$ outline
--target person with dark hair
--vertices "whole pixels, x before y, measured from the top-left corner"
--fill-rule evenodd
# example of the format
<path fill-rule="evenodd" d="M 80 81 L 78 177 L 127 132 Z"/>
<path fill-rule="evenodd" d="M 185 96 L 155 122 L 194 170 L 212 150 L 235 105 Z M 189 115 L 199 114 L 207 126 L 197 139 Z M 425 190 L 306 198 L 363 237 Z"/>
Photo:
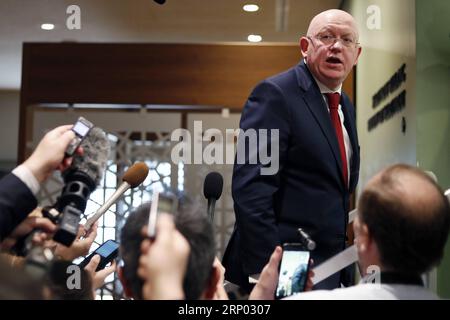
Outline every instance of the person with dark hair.
<path fill-rule="evenodd" d="M 158 216 L 156 226 L 158 235 L 151 243 L 148 238 L 142 242 L 141 249 L 142 255 L 140 256 L 138 274 L 144 281 L 144 285 L 142 291 L 143 297 L 148 300 L 180 300 L 185 298 L 183 284 L 186 273 L 190 251 L 190 245 L 184 236 L 176 229 L 173 216 L 168 214 L 163 213 Z"/>
<path fill-rule="evenodd" d="M 359 200 L 358 214 L 354 222 L 355 242 L 361 274 L 364 276 L 360 284 L 352 287 L 329 291 L 323 290 L 294 295 L 289 299 L 434 299 L 438 298 L 434 293 L 424 288 L 421 275 L 440 263 L 450 229 L 450 204 L 437 183 L 421 170 L 408 165 L 398 164 L 389 167 L 377 174 L 368 182 Z M 281 258 L 281 248 L 277 247 L 261 275 L 260 280 L 250 295 L 251 299 L 272 299 L 278 275 L 277 269 Z"/>
<path fill-rule="evenodd" d="M 176 228 L 189 243 L 190 249 L 186 275 L 184 278 L 183 287 L 186 299 L 212 299 L 216 292 L 218 283 L 221 279 L 221 272 L 216 264 L 214 264 L 215 256 L 215 244 L 212 226 L 206 214 L 206 210 L 190 201 L 187 197 L 181 197 L 179 201 L 178 209 L 174 216 L 174 220 Z M 120 252 L 123 264 L 119 269 L 119 277 L 123 285 L 125 294 L 130 298 L 139 299 L 143 299 L 142 292 L 143 282 L 138 275 L 139 259 L 141 255 L 141 244 L 144 239 L 142 236 L 142 228 L 148 223 L 148 219 L 150 208 L 150 202 L 142 205 L 130 213 L 124 226 L 121 231 Z"/>

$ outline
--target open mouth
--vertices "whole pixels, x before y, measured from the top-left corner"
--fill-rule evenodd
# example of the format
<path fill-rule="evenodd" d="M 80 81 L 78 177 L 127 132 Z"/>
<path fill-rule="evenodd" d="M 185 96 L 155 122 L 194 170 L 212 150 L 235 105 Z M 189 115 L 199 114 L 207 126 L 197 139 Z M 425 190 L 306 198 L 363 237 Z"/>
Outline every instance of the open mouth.
<path fill-rule="evenodd" d="M 335 57 L 330 57 L 326 59 L 326 62 L 333 64 L 342 64 L 342 62 L 339 58 Z"/>

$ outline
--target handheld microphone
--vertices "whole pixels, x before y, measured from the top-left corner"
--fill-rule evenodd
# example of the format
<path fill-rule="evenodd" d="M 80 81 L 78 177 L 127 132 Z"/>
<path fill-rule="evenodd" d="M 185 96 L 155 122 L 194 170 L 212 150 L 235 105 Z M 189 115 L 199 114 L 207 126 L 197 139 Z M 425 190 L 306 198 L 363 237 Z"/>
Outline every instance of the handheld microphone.
<path fill-rule="evenodd" d="M 298 228 L 298 231 L 301 239 L 301 243 L 309 250 L 311 251 L 315 249 L 316 247 L 316 243 L 310 237 L 302 228 Z"/>
<path fill-rule="evenodd" d="M 148 174 L 149 170 L 148 166 L 143 162 L 137 162 L 130 167 L 125 173 L 122 179 L 123 181 L 119 187 L 109 199 L 97 210 L 93 216 L 89 218 L 84 226 L 85 230 L 89 230 L 96 221 L 117 201 L 119 197 L 123 195 L 129 188 L 134 188 L 141 184 L 146 178 Z"/>
<path fill-rule="evenodd" d="M 223 178 L 221 174 L 217 172 L 210 172 L 205 178 L 203 192 L 205 197 L 208 201 L 207 213 L 213 223 L 214 219 L 215 203 L 220 197 L 222 192 L 223 186 Z"/>

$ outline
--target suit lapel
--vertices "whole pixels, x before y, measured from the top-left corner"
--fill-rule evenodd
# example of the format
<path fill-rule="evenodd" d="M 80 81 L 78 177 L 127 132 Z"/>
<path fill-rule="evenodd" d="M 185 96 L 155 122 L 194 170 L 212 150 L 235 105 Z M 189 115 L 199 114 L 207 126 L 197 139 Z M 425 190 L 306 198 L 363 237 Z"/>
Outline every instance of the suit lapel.
<path fill-rule="evenodd" d="M 336 136 L 327 107 L 318 87 L 312 76 L 302 60 L 300 65 L 296 68 L 299 85 L 303 88 L 304 92 L 303 99 L 316 121 L 321 130 L 325 136 L 331 149 L 339 169 L 339 175 L 342 186 L 344 186 L 342 164 L 338 142 Z"/>

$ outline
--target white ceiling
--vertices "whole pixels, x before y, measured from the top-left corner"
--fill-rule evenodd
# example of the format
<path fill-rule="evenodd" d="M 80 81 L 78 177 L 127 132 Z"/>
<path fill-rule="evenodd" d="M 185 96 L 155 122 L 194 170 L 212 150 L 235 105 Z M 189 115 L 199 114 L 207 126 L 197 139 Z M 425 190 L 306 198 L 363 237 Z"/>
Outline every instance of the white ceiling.
<path fill-rule="evenodd" d="M 0 89 L 20 89 L 21 56 L 22 42 L 53 42 L 68 41 L 91 42 L 161 42 L 180 43 L 247 42 L 248 34 L 260 34 L 265 42 L 297 42 L 300 36 L 305 33 L 310 19 L 319 12 L 327 9 L 339 7 L 341 0 L 247 0 L 167 0 L 164 5 L 159 5 L 150 0 L 0 0 Z M 67 30 L 66 20 L 69 16 L 66 12 L 67 6 L 77 4 L 81 9 L 81 30 Z M 247 13 L 242 10 L 242 6 L 247 3 L 255 3 L 261 7 L 257 13 Z M 287 19 L 287 27 L 285 31 L 277 31 L 276 22 L 280 19 Z M 53 23 L 56 28 L 51 31 L 40 30 L 41 23 Z M 287 5 L 286 15 L 278 14 L 283 4 Z"/>

